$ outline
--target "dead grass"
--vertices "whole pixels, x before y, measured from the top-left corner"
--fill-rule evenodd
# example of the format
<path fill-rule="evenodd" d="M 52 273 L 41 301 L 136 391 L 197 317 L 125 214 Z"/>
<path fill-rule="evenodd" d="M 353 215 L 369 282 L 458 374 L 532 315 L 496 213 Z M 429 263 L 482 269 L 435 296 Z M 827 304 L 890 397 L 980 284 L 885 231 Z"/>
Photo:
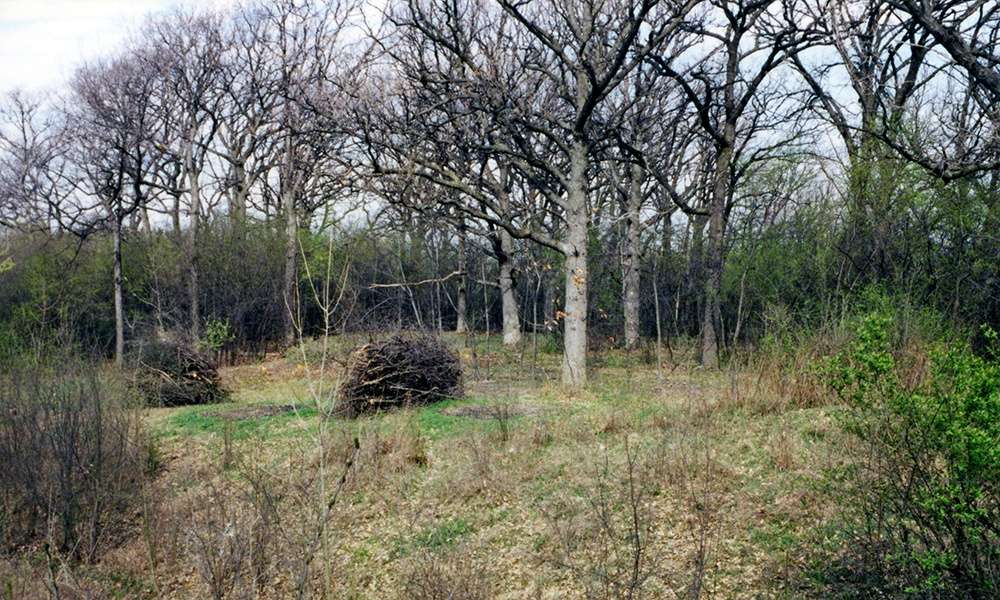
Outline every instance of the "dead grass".
<path fill-rule="evenodd" d="M 111 577 L 163 598 L 293 598 L 312 531 L 319 525 L 322 533 L 309 575 L 307 597 L 361 598 L 705 598 L 798 597 L 817 530 L 834 520 L 834 501 L 822 488 L 824 470 L 837 463 L 838 436 L 823 401 L 803 401 L 795 386 L 771 371 L 708 373 L 682 365 L 661 381 L 654 367 L 635 363 L 603 368 L 585 391 L 567 395 L 551 380 L 526 377 L 531 363 L 514 353 L 476 353 L 481 378 L 472 378 L 471 357 L 458 340 L 466 369 L 467 401 L 367 416 L 356 421 L 324 420 L 314 412 L 277 413 L 277 407 L 310 405 L 310 381 L 321 374 L 295 356 L 224 369 L 221 374 L 237 403 L 211 408 L 223 413 L 199 416 L 203 430 L 172 427 L 182 408 L 152 411 L 149 423 L 170 433 L 161 437 L 162 473 L 148 502 L 148 531 L 80 577 L 92 582 L 90 598 L 115 597 Z M 16 589 L 15 597 L 46 597 L 38 555 L 0 562 L 0 590 Z M 229 441 L 229 457 L 223 457 L 225 422 L 235 415 L 252 426 Z M 558 357 L 540 355 L 535 373 L 558 368 Z M 321 522 L 342 473 L 347 475 L 326 522 Z"/>

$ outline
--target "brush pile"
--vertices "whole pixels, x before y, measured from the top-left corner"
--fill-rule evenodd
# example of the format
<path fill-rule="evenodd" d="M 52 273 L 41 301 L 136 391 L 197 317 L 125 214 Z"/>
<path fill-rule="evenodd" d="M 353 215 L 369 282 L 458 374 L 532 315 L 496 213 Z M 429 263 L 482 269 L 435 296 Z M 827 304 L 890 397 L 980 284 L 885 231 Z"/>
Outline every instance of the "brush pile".
<path fill-rule="evenodd" d="M 427 403 L 443 399 L 460 397 L 462 393 L 462 378 L 459 357 L 440 340 L 429 337 L 406 338 L 398 336 L 389 340 L 370 343 L 355 350 L 349 360 L 347 378 L 339 393 L 347 415 L 356 416 L 364 412 L 416 403 Z"/>
<path fill-rule="evenodd" d="M 136 388 L 149 405 L 167 407 L 197 404 L 207 404 L 222 401 L 228 394 L 221 383 L 216 366 L 210 355 L 197 350 L 187 343 L 167 340 L 157 340 L 144 343 L 137 351 Z"/>

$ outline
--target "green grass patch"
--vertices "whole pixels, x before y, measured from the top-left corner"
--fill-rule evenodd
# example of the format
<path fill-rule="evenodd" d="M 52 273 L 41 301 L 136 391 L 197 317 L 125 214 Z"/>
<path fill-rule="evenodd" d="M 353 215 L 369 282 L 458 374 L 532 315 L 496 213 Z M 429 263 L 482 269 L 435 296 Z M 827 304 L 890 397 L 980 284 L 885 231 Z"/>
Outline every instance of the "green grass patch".
<path fill-rule="evenodd" d="M 436 552 L 444 548 L 452 548 L 460 537 L 476 531 L 475 524 L 469 519 L 459 517 L 435 526 L 427 526 L 413 538 L 396 537 L 393 543 L 393 547 L 389 555 L 390 560 L 402 558 L 417 550 L 425 550 Z"/>
<path fill-rule="evenodd" d="M 203 407 L 195 407 L 182 409 L 165 420 L 160 434 L 170 436 L 195 436 L 228 434 L 237 439 L 257 436 L 266 438 L 279 435 L 289 430 L 288 425 L 303 420 L 313 425 L 318 414 L 315 408 L 304 407 L 277 413 L 269 413 L 269 405 L 247 405 L 227 403 Z M 261 413 L 254 418 L 253 410 L 258 407 Z M 240 413 L 230 411 L 246 411 L 246 418 L 240 417 Z"/>
<path fill-rule="evenodd" d="M 448 400 L 423 407 L 417 412 L 416 423 L 423 434 L 431 440 L 438 440 L 456 437 L 464 434 L 482 425 L 481 421 L 467 417 L 449 415 L 441 412 L 446 409 L 463 405 L 482 403 L 481 401 L 455 400 Z"/>

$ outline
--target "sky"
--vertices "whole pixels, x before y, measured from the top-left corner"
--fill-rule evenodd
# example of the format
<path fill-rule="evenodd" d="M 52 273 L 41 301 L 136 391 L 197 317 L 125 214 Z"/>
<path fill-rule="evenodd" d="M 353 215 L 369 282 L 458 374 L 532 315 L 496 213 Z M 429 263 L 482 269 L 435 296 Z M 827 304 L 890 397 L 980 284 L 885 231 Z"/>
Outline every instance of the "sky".
<path fill-rule="evenodd" d="M 141 23 L 146 14 L 165 11 L 174 6 L 187 4 L 184 0 L 0 0 L 0 95 L 19 87 L 34 91 L 58 88 L 70 80 L 75 68 L 86 60 L 110 53 Z M 225 0 L 212 0 L 212 4 L 221 5 L 230 3 Z"/>

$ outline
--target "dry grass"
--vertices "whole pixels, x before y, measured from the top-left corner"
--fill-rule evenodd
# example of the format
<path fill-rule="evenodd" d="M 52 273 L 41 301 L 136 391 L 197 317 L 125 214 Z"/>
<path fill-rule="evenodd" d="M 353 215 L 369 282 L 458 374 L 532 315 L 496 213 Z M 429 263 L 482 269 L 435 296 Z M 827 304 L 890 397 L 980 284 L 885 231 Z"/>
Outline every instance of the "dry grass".
<path fill-rule="evenodd" d="M 652 367 L 634 363 L 602 369 L 588 389 L 570 396 L 543 375 L 558 368 L 558 356 L 539 355 L 533 381 L 524 359 L 514 352 L 478 353 L 480 379 L 471 378 L 471 354 L 464 351 L 468 400 L 368 416 L 357 421 L 324 420 L 314 411 L 260 411 L 261 418 L 241 420 L 203 414 L 198 410 L 230 410 L 226 405 L 203 409 L 157 409 L 149 421 L 159 432 L 163 471 L 147 502 L 147 526 L 126 546 L 75 577 L 90 582 L 88 597 L 243 598 L 294 598 L 314 531 L 321 532 L 308 574 L 306 597 L 359 598 L 688 598 L 801 597 L 811 538 L 834 517 L 833 500 L 822 490 L 823 470 L 836 463 L 838 436 L 821 401 L 802 401 L 795 387 L 771 372 L 707 373 L 682 365 L 661 381 Z M 309 406 L 318 371 L 292 356 L 222 370 L 240 412 L 248 405 Z M 0 564 L 0 599 L 10 588 L 16 597 L 45 597 L 45 574 L 36 555 Z M 130 594 L 115 596 L 113 580 L 130 582 Z M 335 383 L 336 370 L 323 373 Z"/>

